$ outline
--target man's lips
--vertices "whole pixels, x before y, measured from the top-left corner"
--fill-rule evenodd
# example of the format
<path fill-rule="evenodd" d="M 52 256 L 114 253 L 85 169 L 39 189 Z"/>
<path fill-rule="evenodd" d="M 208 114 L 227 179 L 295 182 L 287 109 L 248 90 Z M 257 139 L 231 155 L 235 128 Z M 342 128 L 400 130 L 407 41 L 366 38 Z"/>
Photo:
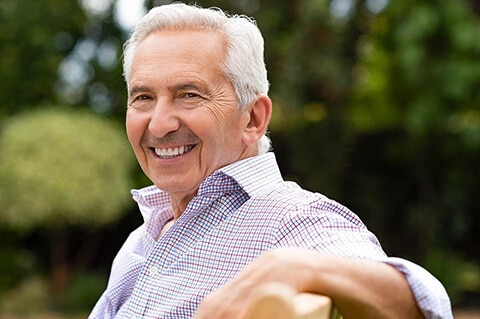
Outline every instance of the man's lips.
<path fill-rule="evenodd" d="M 188 145 L 184 145 L 176 147 L 162 148 L 153 148 L 154 152 L 161 158 L 164 159 L 169 159 L 189 152 L 197 145 L 195 144 L 192 144 Z"/>

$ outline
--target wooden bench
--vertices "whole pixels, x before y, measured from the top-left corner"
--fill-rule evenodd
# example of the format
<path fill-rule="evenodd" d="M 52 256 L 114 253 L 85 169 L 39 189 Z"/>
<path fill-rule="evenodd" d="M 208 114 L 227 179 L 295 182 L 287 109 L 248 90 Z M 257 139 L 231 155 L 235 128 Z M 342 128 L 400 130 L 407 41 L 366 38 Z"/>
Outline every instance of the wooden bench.
<path fill-rule="evenodd" d="M 340 319 L 341 316 L 333 305 L 331 298 L 322 295 L 310 293 L 297 293 L 290 287 L 284 284 L 276 283 L 272 283 L 261 287 L 253 293 L 252 300 L 247 311 L 247 319 Z"/>

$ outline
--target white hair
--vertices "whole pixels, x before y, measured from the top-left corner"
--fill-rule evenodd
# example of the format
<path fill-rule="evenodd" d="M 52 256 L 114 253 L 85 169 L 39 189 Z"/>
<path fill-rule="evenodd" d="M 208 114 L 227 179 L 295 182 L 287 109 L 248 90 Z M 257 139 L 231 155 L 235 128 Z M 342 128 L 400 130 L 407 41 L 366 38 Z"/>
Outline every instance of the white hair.
<path fill-rule="evenodd" d="M 254 101 L 257 95 L 267 95 L 269 87 L 266 67 L 264 61 L 264 41 L 261 33 L 253 19 L 243 15 L 229 15 L 217 8 L 202 8 L 195 5 L 187 5 L 180 2 L 167 5 L 159 6 L 152 9 L 141 19 L 124 45 L 123 60 L 123 69 L 126 82 L 128 84 L 134 56 L 139 44 L 151 33 L 158 30 L 208 30 L 218 32 L 224 36 L 228 46 L 226 56 L 221 67 L 222 72 L 231 82 L 234 88 L 240 109 L 244 110 L 248 105 Z M 257 143 L 258 154 L 263 154 L 269 151 L 271 147 L 270 139 L 265 133 Z"/>

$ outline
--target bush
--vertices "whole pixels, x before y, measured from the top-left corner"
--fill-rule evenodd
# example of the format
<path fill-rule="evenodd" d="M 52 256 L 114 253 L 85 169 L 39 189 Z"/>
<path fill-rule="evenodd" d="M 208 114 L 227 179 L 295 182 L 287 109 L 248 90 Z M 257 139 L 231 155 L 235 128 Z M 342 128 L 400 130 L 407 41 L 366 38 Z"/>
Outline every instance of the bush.
<path fill-rule="evenodd" d="M 46 312 L 49 304 L 49 296 L 50 296 L 47 282 L 39 277 L 31 277 L 22 281 L 14 288 L 4 295 L 0 303 L 0 308 L 2 312 L 24 316 L 30 314 Z"/>
<path fill-rule="evenodd" d="M 82 273 L 77 275 L 66 289 L 63 302 L 63 306 L 68 312 L 81 313 L 85 313 L 91 310 L 104 290 L 106 285 L 107 280 L 104 275 L 93 273 Z"/>

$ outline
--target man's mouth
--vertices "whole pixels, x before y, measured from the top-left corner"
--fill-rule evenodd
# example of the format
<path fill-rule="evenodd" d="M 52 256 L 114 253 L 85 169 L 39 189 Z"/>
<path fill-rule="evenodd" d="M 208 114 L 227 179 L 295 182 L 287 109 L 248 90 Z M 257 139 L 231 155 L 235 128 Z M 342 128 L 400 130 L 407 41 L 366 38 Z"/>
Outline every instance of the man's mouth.
<path fill-rule="evenodd" d="M 155 153 L 161 158 L 164 159 L 169 159 L 187 153 L 193 149 L 196 145 L 194 144 L 192 145 L 185 145 L 177 147 L 167 148 L 154 148 Z"/>

